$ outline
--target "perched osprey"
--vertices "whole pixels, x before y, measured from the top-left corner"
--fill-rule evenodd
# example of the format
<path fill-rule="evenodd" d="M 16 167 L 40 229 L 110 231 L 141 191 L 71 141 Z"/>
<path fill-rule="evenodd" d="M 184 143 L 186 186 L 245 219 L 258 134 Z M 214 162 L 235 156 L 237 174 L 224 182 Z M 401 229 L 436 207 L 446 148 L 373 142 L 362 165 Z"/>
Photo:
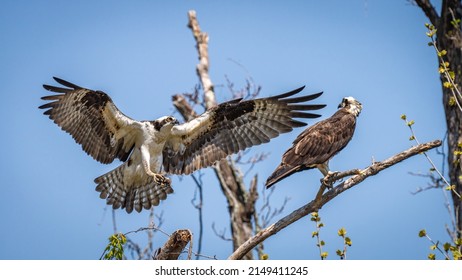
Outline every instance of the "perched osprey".
<path fill-rule="evenodd" d="M 295 127 L 307 125 L 292 118 L 316 118 L 321 116 L 307 111 L 322 109 L 326 105 L 317 105 L 299 104 L 319 97 L 322 93 L 296 97 L 290 97 L 302 91 L 303 87 L 290 92 L 272 97 L 249 100 L 236 99 L 217 105 L 191 121 L 181 124 L 172 116 L 167 116 L 151 121 L 137 121 L 123 114 L 114 104 L 105 92 L 86 89 L 58 78 L 54 78 L 62 87 L 44 85 L 44 89 L 61 94 L 41 97 L 48 102 L 38 108 L 47 109 L 44 113 L 65 131 L 69 133 L 85 152 L 101 163 L 109 164 L 117 158 L 124 163 L 113 170 L 95 179 L 96 191 L 115 209 L 124 207 L 129 214 L 134 209 L 139 212 L 157 205 L 173 191 L 167 174 L 189 174 L 201 168 L 210 166 L 229 155 L 252 146 L 267 142 L 282 133 L 290 132 Z"/>
<path fill-rule="evenodd" d="M 339 105 L 339 110 L 329 118 L 321 121 L 309 127 L 298 136 L 294 141 L 292 147 L 287 150 L 282 157 L 281 163 L 266 181 L 266 187 L 268 188 L 279 181 L 297 172 L 317 167 L 325 177 L 329 172 L 328 163 L 330 159 L 344 148 L 349 142 L 354 134 L 356 123 L 356 119 L 359 115 L 362 109 L 362 104 L 352 97 L 345 97 Z"/>

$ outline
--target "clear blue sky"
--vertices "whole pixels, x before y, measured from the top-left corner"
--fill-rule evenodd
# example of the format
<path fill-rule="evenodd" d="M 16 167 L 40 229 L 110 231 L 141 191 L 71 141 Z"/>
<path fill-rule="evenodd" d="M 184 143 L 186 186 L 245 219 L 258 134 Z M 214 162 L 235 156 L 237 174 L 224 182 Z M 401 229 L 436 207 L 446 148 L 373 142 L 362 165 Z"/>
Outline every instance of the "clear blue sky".
<path fill-rule="evenodd" d="M 94 178 L 116 167 L 119 163 L 102 165 L 85 154 L 77 144 L 38 110 L 41 96 L 49 94 L 41 86 L 45 83 L 53 83 L 52 76 L 58 76 L 82 86 L 107 92 L 124 113 L 136 119 L 154 119 L 174 112 L 170 97 L 176 93 L 191 92 L 198 83 L 195 70 L 197 55 L 192 35 L 187 26 L 187 10 L 196 9 L 201 28 L 210 35 L 210 75 L 216 86 L 217 100 L 222 101 L 231 98 L 226 84 L 226 76 L 240 89 L 250 75 L 262 89 L 261 96 L 269 96 L 306 85 L 305 93 L 325 91 L 319 101 L 328 105 L 321 111 L 323 119 L 334 113 L 343 96 L 352 96 L 362 102 L 364 109 L 359 118 L 356 133 L 350 145 L 331 162 L 331 170 L 342 170 L 367 167 L 373 159 L 380 161 L 411 146 L 408 129 L 400 118 L 403 113 L 415 121 L 415 131 L 421 142 L 444 138 L 445 125 L 436 56 L 427 43 L 424 24 L 428 21 L 419 8 L 410 5 L 404 0 L 382 1 L 47 1 L 7 1 L 0 8 L 0 35 L 2 39 L 0 56 L 1 132 L 2 158 L 1 162 L 2 194 L 0 198 L 0 259 L 98 259 L 113 231 L 111 213 L 94 189 Z M 325 225 L 321 233 L 331 260 L 336 258 L 335 251 L 343 246 L 336 230 L 344 226 L 354 243 L 347 253 L 350 259 L 425 259 L 429 251 L 429 242 L 418 237 L 418 231 L 424 227 L 434 240 L 449 241 L 444 226 L 450 222 L 442 190 L 432 190 L 416 195 L 411 192 L 430 183 L 424 178 L 412 176 L 407 172 L 427 172 L 430 167 L 424 156 L 416 156 L 373 177 L 338 197 L 319 211 Z M 204 171 L 204 242 L 202 254 L 224 259 L 231 253 L 231 243 L 222 240 L 213 233 L 211 224 L 230 235 L 226 202 L 211 169 Z M 271 259 L 319 259 L 318 250 L 311 235 L 315 225 L 306 217 L 265 241 L 265 251 Z M 190 229 L 198 237 L 198 216 L 190 201 L 194 196 L 195 186 L 192 178 L 175 176 L 172 183 L 176 192 L 154 210 L 164 216 L 163 230 L 170 233 L 178 229 Z M 321 172 L 312 170 L 289 177 L 276 186 L 271 203 L 277 207 L 287 197 L 291 198 L 280 218 L 310 201 L 317 191 Z M 260 189 L 292 141 L 303 129 L 298 129 L 267 144 L 252 149 L 248 156 L 263 152 L 271 153 L 266 161 L 257 165 L 250 174 L 258 172 Z M 148 225 L 148 212 L 127 214 L 120 210 L 116 212 L 118 230 L 123 233 Z M 159 233 L 154 237 L 155 247 L 160 247 L 167 238 Z M 144 245 L 146 233 L 142 232 L 129 236 Z M 431 151 L 430 156 L 441 166 L 441 157 Z"/>

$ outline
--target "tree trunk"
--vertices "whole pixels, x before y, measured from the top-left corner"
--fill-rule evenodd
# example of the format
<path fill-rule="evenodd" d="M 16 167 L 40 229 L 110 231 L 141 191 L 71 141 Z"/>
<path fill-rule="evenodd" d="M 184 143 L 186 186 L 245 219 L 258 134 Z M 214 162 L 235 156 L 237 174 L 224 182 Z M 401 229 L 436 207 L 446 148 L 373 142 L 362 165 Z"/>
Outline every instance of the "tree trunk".
<path fill-rule="evenodd" d="M 449 64 L 450 69 L 454 72 L 455 76 L 454 81 L 460 93 L 462 89 L 462 34 L 461 23 L 456 23 L 453 21 L 462 18 L 462 1 L 458 0 L 443 0 L 442 4 L 442 8 L 439 16 L 432 4 L 427 0 L 416 0 L 416 2 L 425 13 L 437 30 L 436 37 L 436 42 L 440 51 L 447 50 L 447 55 L 443 57 Z M 458 195 L 462 194 L 462 168 L 460 151 L 462 150 L 462 110 L 454 104 L 456 97 L 459 104 L 462 104 L 462 98 L 456 95 L 454 96 L 450 88 L 444 86 L 445 79 L 442 75 L 443 102 L 446 118 L 448 138 L 448 161 L 450 182 L 455 188 L 455 192 L 452 192 L 452 196 L 455 220 L 455 230 L 457 237 L 461 238 L 462 232 L 462 201 Z"/>
<path fill-rule="evenodd" d="M 220 183 L 220 187 L 228 202 L 228 209 L 231 223 L 230 224 L 234 251 L 252 236 L 254 232 L 252 222 L 252 218 L 255 211 L 255 202 L 258 197 L 256 189 L 256 179 L 252 180 L 252 185 L 248 192 L 243 180 L 243 175 L 239 169 L 232 160 L 223 159 L 214 166 L 215 173 Z M 199 63 L 196 68 L 204 93 L 204 99 L 205 107 L 208 109 L 216 105 L 214 87 L 209 75 L 208 36 L 206 33 L 201 31 L 199 24 L 197 20 L 195 11 L 189 11 L 188 14 L 189 21 L 188 26 L 191 30 L 196 41 L 196 46 L 199 57 Z M 196 113 L 182 95 L 175 95 L 173 98 L 173 104 L 186 120 L 198 115 Z M 250 260 L 253 259 L 253 255 L 251 251 L 242 258 Z"/>

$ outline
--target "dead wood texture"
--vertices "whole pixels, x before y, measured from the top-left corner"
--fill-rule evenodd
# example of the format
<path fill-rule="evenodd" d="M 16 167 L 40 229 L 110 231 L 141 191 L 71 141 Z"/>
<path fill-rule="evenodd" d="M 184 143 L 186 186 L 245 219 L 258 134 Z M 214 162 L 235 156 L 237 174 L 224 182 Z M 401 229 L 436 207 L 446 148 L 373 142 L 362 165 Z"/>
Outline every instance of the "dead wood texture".
<path fill-rule="evenodd" d="M 177 230 L 172 234 L 162 248 L 159 249 L 154 257 L 155 260 L 177 260 L 179 256 L 183 251 L 186 246 L 192 239 L 192 233 L 188 230 Z"/>

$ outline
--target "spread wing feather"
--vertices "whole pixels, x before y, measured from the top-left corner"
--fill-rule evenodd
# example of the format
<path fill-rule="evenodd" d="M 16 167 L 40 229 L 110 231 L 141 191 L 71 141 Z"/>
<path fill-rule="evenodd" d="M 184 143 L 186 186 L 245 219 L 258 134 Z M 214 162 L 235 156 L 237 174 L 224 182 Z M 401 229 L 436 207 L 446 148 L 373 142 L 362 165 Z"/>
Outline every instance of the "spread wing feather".
<path fill-rule="evenodd" d="M 328 161 L 345 147 L 351 139 L 355 130 L 356 118 L 353 114 L 347 113 L 345 110 L 341 109 L 331 117 L 317 123 L 303 131 L 294 141 L 292 147 L 287 150 L 283 155 L 281 163 L 267 180 L 266 185 L 268 187 L 296 172 L 316 167 L 316 165 L 322 164 Z"/>
<path fill-rule="evenodd" d="M 200 116 L 184 124 L 172 127 L 172 137 L 167 141 L 163 151 L 163 163 L 165 172 L 177 174 L 189 174 L 198 169 L 209 166 L 229 155 L 253 146 L 268 142 L 282 133 L 290 132 L 295 127 L 300 127 L 307 124 L 292 118 L 318 118 L 319 114 L 304 112 L 322 109 L 326 105 L 316 105 L 298 104 L 318 98 L 323 92 L 294 98 L 288 98 L 302 91 L 303 87 L 287 93 L 271 97 L 244 101 L 240 99 L 222 103 L 208 110 Z"/>
<path fill-rule="evenodd" d="M 44 85 L 44 89 L 61 94 L 42 97 L 42 100 L 51 101 L 39 107 L 41 109 L 47 109 L 44 113 L 65 131 L 69 133 L 77 143 L 81 144 L 84 151 L 98 161 L 102 163 L 110 163 L 116 158 L 125 161 L 128 157 L 135 143 L 135 137 L 131 134 L 136 128 L 136 124 L 140 124 L 129 118 L 119 111 L 107 94 L 101 91 L 95 91 L 84 88 L 58 78 L 54 77 L 55 81 L 65 87 Z"/>

